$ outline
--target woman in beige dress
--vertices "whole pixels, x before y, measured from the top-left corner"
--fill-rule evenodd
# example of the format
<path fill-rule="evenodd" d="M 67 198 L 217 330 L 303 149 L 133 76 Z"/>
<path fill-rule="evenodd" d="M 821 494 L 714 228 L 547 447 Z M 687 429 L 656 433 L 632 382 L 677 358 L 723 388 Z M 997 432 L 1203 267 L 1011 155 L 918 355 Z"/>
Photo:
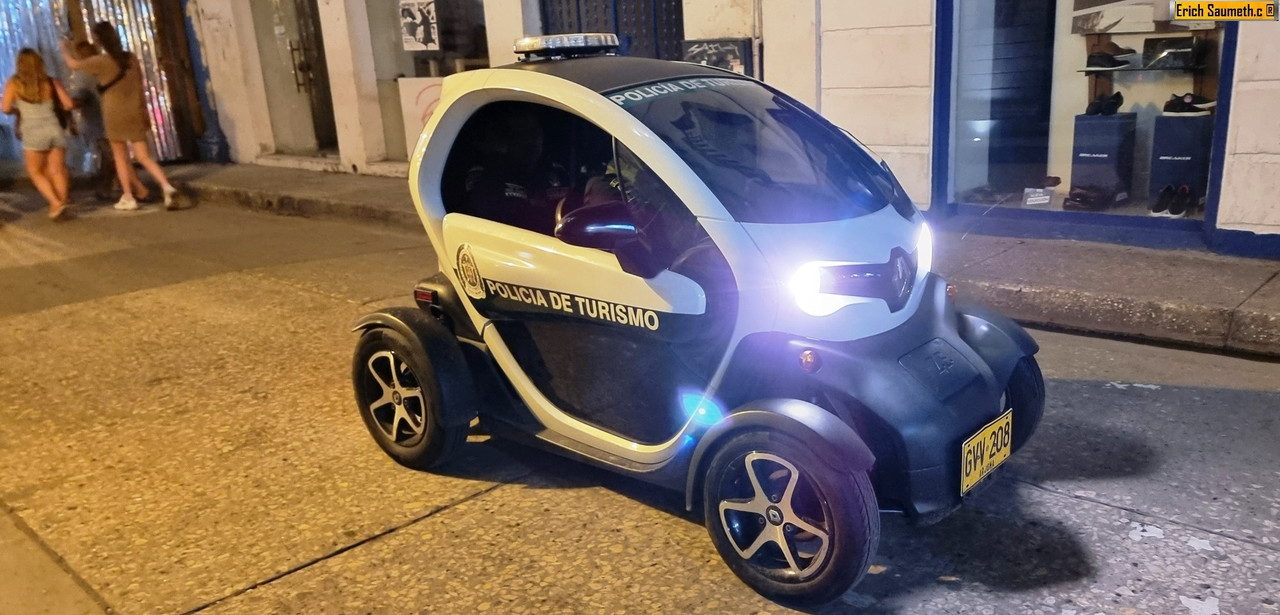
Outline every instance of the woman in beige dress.
<path fill-rule="evenodd" d="M 86 72 L 97 79 L 101 100 L 106 135 L 114 156 L 117 174 L 123 189 L 123 195 L 114 207 L 119 210 L 133 210 L 138 208 L 133 188 L 139 183 L 129 157 L 130 149 L 134 157 L 162 187 L 166 209 L 174 209 L 176 190 L 169 182 L 164 172 L 150 154 L 147 137 L 150 127 L 143 90 L 143 82 L 140 64 L 134 55 L 123 50 L 117 31 L 109 22 L 99 22 L 92 27 L 93 38 L 105 53 L 81 59 L 75 57 L 70 48 L 70 41 L 63 41 L 63 56 L 69 68 Z M 145 199 L 145 194 L 136 195 Z"/>

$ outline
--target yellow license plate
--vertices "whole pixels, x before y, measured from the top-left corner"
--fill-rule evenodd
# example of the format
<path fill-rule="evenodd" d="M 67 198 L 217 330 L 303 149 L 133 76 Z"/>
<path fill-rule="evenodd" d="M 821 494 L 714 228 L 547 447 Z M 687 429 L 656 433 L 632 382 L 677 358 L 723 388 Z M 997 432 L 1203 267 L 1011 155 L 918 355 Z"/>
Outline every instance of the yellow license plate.
<path fill-rule="evenodd" d="M 1009 458 L 1012 446 L 1012 411 L 1010 410 L 983 427 L 965 441 L 962 446 L 961 485 L 961 494 L 965 494 L 997 467 Z"/>

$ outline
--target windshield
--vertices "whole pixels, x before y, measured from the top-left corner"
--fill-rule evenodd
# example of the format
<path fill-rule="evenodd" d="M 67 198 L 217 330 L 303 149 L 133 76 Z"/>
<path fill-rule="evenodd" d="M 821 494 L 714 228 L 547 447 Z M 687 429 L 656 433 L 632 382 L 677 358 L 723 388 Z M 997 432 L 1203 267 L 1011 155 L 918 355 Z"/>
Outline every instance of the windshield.
<path fill-rule="evenodd" d="M 699 175 L 737 221 L 749 223 L 799 223 L 832 221 L 857 217 L 879 210 L 889 204 L 905 205 L 910 212 L 910 202 L 892 175 L 838 129 L 790 99 L 754 81 L 736 78 L 694 78 L 664 81 L 605 94 L 648 126 Z"/>

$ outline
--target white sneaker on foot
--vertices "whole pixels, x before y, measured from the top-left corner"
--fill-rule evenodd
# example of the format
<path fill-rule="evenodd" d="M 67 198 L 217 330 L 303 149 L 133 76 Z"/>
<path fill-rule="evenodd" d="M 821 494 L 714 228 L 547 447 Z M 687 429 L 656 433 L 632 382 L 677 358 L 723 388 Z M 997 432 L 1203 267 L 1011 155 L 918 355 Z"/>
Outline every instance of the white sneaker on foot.
<path fill-rule="evenodd" d="M 139 207 L 137 202 L 131 195 L 123 195 L 115 205 L 113 206 L 115 210 L 128 211 L 137 210 Z"/>
<path fill-rule="evenodd" d="M 177 208 L 177 204 L 174 200 L 174 196 L 178 194 L 178 190 L 171 186 L 163 188 L 163 199 L 165 210 L 172 210 Z"/>

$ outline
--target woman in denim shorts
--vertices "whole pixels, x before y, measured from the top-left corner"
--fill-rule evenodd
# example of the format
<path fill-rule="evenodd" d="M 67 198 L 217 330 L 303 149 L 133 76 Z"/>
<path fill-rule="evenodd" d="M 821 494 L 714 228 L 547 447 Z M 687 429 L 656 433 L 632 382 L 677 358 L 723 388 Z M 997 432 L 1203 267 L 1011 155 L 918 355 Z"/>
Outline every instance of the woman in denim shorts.
<path fill-rule="evenodd" d="M 59 117 L 59 110 L 69 112 L 74 105 L 62 84 L 48 75 L 42 57 L 33 49 L 23 48 L 17 57 L 17 71 L 5 85 L 0 105 L 0 112 L 9 113 L 20 112 L 19 127 L 23 144 L 26 169 L 31 180 L 49 205 L 49 218 L 60 220 L 66 212 L 69 182 L 69 173 L 65 163 L 66 143 L 66 132 Z"/>

